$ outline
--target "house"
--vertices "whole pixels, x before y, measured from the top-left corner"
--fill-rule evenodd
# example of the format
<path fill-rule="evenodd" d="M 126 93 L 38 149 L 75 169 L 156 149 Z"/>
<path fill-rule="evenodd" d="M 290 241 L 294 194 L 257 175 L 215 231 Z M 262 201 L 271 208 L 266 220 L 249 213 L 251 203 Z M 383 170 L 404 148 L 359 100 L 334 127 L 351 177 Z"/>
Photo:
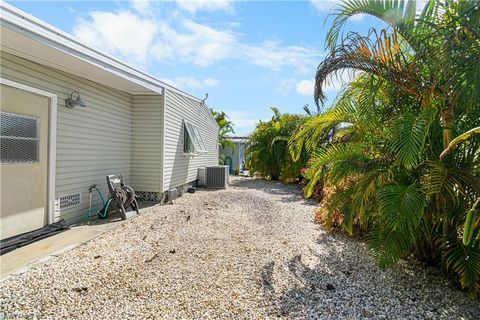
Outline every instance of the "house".
<path fill-rule="evenodd" d="M 1 102 L 1 239 L 39 228 L 63 218 L 71 223 L 83 220 L 88 209 L 88 188 L 96 183 L 103 193 L 107 193 L 105 175 L 122 174 L 127 183 L 133 187 L 143 200 L 161 201 L 168 190 L 185 186 L 195 182 L 199 168 L 218 164 L 218 125 L 203 101 L 128 65 L 83 44 L 70 35 L 8 4 L 1 2 L 1 56 L 0 60 Z M 95 207 L 100 205 L 100 199 L 95 199 Z"/>
<path fill-rule="evenodd" d="M 229 166 L 230 174 L 235 174 L 236 170 L 238 172 L 245 170 L 245 153 L 246 145 L 249 137 L 240 137 L 234 136 L 232 137 L 228 137 L 228 140 L 232 142 L 235 145 L 232 147 L 221 148 L 220 152 L 224 157 L 224 164 Z"/>

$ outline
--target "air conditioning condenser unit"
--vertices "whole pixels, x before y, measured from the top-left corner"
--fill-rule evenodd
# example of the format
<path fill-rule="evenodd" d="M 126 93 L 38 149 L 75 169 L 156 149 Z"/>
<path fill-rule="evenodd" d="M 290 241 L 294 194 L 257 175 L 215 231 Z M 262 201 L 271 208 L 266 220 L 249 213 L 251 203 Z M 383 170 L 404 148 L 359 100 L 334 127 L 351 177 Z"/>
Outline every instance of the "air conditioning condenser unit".
<path fill-rule="evenodd" d="M 228 184 L 229 176 L 229 166 L 209 166 L 211 167 L 206 167 L 205 178 L 205 182 L 206 188 L 217 189 L 226 188 Z"/>

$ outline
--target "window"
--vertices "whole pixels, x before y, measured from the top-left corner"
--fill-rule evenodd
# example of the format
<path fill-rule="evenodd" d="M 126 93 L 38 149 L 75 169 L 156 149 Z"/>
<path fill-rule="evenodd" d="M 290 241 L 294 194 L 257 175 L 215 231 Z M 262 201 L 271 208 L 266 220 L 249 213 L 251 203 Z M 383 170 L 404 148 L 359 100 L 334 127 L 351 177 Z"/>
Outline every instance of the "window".
<path fill-rule="evenodd" d="M 6 112 L 0 112 L 0 159 L 1 163 L 18 163 L 39 162 L 39 136 L 40 122 L 38 118 L 30 116 Z"/>
<path fill-rule="evenodd" d="M 184 120 L 184 153 L 206 153 L 207 151 L 199 130 L 198 127 Z"/>
<path fill-rule="evenodd" d="M 184 143 L 183 152 L 186 153 L 194 153 L 194 149 L 192 141 L 188 132 L 186 124 L 184 124 L 184 133 L 183 131 L 184 137 Z"/>

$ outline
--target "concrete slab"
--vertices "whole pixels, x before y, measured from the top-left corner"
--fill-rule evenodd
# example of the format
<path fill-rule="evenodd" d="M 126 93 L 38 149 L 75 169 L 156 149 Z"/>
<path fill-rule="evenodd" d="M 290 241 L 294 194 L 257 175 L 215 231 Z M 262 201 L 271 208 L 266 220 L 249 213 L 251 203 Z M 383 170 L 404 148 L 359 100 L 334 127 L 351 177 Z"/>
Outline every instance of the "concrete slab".
<path fill-rule="evenodd" d="M 122 221 L 118 214 L 112 214 L 106 219 L 87 220 L 71 226 L 71 229 L 20 248 L 0 256 L 0 281 L 4 280 L 13 275 L 26 271 L 34 264 L 60 254 L 93 239 L 103 233 L 114 228 L 125 221 Z M 139 205 L 141 213 L 150 208 L 161 204 L 153 202 L 139 202 Z M 137 215 L 135 211 L 131 210 L 127 212 L 127 220 L 134 219 Z"/>
<path fill-rule="evenodd" d="M 96 220 L 83 222 L 82 224 L 71 226 L 71 229 L 56 235 L 47 238 L 17 249 L 13 251 L 0 256 L 0 280 L 3 280 L 17 273 L 21 273 L 28 269 L 31 265 L 40 261 L 48 259 L 52 256 L 54 256 L 78 246 L 98 236 L 104 232 L 112 229 L 124 222 L 118 218 L 107 220 Z"/>

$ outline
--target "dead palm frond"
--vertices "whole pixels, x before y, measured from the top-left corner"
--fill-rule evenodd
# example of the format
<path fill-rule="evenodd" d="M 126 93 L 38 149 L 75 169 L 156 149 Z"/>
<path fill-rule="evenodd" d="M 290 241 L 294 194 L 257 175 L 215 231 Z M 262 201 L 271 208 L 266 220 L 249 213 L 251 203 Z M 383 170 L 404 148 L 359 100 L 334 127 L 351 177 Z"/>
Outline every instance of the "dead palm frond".
<path fill-rule="evenodd" d="M 422 79 L 420 70 L 412 56 L 402 48 L 402 44 L 400 43 L 396 32 L 389 34 L 384 29 L 378 34 L 375 30 L 371 30 L 368 36 L 363 36 L 357 33 L 351 32 L 341 44 L 335 47 L 319 65 L 316 70 L 314 97 L 318 105 L 322 104 L 326 98 L 323 88 L 328 77 L 348 69 L 353 69 L 362 71 L 385 79 L 398 86 L 407 93 L 416 96 L 420 96 L 427 88 L 431 87 L 429 79 Z"/>

